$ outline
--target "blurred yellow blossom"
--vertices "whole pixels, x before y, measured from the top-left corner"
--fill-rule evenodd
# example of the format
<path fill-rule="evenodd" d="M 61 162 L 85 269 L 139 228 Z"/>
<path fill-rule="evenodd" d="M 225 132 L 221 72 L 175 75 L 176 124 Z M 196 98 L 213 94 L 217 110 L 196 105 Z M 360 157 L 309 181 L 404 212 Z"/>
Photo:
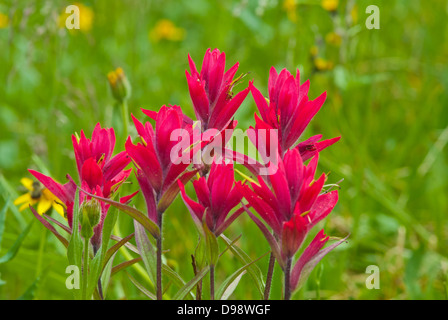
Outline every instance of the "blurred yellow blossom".
<path fill-rule="evenodd" d="M 81 3 L 74 3 L 73 5 L 77 6 L 79 10 L 79 30 L 80 30 L 84 32 L 88 32 L 92 29 L 94 17 L 94 12 L 91 7 L 85 5 Z M 64 7 L 63 11 L 59 17 L 59 27 L 64 28 L 66 27 L 66 22 L 67 18 L 72 14 L 66 13 L 66 7 Z M 77 29 L 70 29 L 68 30 L 72 32 L 76 30 Z"/>
<path fill-rule="evenodd" d="M 318 57 L 314 59 L 314 64 L 317 70 L 322 71 L 329 70 L 333 69 L 333 62 L 326 60 L 320 57 Z"/>
<path fill-rule="evenodd" d="M 322 0 L 321 2 L 321 6 L 326 10 L 329 11 L 336 11 L 338 6 L 339 2 L 338 0 Z"/>
<path fill-rule="evenodd" d="M 288 19 L 293 22 L 297 22 L 297 15 L 296 11 L 297 5 L 296 0 L 284 0 L 283 5 L 283 9 L 286 11 Z"/>
<path fill-rule="evenodd" d="M 358 5 L 356 4 L 355 3 L 350 12 L 350 13 L 353 23 L 353 24 L 357 24 L 358 20 Z"/>
<path fill-rule="evenodd" d="M 28 192 L 20 196 L 14 201 L 14 205 L 21 205 L 18 210 L 22 211 L 30 206 L 37 204 L 37 212 L 41 215 L 48 211 L 52 207 L 64 218 L 64 209 L 59 199 L 54 196 L 48 189 L 43 187 L 38 181 L 34 181 L 28 178 L 22 178 L 21 181 L 22 185 L 28 190 Z"/>
<path fill-rule="evenodd" d="M 8 27 L 9 22 L 9 18 L 8 15 L 4 14 L 0 12 L 0 29 Z"/>
<path fill-rule="evenodd" d="M 341 35 L 335 32 L 331 32 L 326 35 L 325 39 L 327 43 L 337 47 L 341 45 L 342 39 Z"/>
<path fill-rule="evenodd" d="M 181 28 L 175 26 L 173 22 L 167 19 L 159 20 L 149 34 L 150 39 L 157 41 L 163 40 L 176 41 L 180 41 L 184 39 L 185 35 L 185 29 Z"/>
<path fill-rule="evenodd" d="M 314 57 L 318 55 L 319 51 L 318 47 L 315 45 L 310 48 L 310 53 L 312 57 Z"/>
<path fill-rule="evenodd" d="M 129 82 L 122 68 L 118 67 L 115 71 L 110 71 L 107 75 L 111 90 L 114 97 L 117 101 L 121 103 L 129 98 L 131 93 L 131 87 Z"/>

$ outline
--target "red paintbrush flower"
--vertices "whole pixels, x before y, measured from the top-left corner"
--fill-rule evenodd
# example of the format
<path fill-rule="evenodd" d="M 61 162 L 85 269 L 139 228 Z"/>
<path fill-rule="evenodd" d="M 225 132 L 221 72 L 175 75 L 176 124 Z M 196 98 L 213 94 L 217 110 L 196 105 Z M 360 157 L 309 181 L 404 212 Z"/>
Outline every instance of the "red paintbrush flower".
<path fill-rule="evenodd" d="M 301 84 L 299 70 L 298 70 L 295 78 L 290 72 L 284 69 L 278 74 L 274 67 L 271 67 L 268 85 L 269 97 L 268 102 L 258 89 L 250 82 L 249 86 L 262 119 L 260 119 L 256 115 L 256 125 L 255 130 L 262 129 L 274 129 L 278 130 L 278 149 L 281 156 L 296 143 L 312 119 L 320 109 L 326 98 L 326 91 L 314 100 L 309 100 L 308 93 L 310 84 L 309 80 Z M 340 137 L 320 142 L 317 142 L 322 136 L 315 136 L 310 138 L 307 144 L 301 144 L 297 146 L 305 161 L 317 153 L 312 151 L 319 151 L 338 141 Z"/>
<path fill-rule="evenodd" d="M 154 222 L 159 223 L 158 215 L 164 212 L 175 198 L 179 190 L 176 180 L 180 179 L 185 182 L 189 180 L 197 171 L 196 170 L 186 171 L 192 160 L 195 150 L 198 150 L 193 146 L 185 155 L 185 150 L 177 149 L 180 141 L 186 141 L 189 146 L 193 145 L 193 129 L 192 124 L 185 120 L 180 107 L 176 106 L 170 107 L 162 106 L 159 112 L 144 111 L 155 119 L 156 126 L 155 131 L 150 122 L 143 124 L 133 116 L 132 117 L 136 128 L 142 143 L 133 144 L 130 137 L 129 137 L 125 145 L 126 151 L 138 169 L 136 173 L 141 188 L 148 206 L 148 215 Z M 177 132 L 175 139 L 172 138 L 172 133 Z M 156 201 L 157 205 L 152 202 Z"/>
<path fill-rule="evenodd" d="M 115 144 L 115 134 L 112 128 L 108 129 L 104 128 L 98 123 L 95 127 L 91 139 L 86 138 L 83 130 L 79 139 L 73 134 L 72 139 L 75 155 L 81 189 L 92 194 L 107 198 L 111 198 L 123 182 L 127 179 L 132 169 L 124 170 L 131 160 L 124 151 L 112 157 Z M 72 227 L 74 198 L 77 186 L 71 177 L 67 175 L 69 182 L 64 185 L 60 184 L 50 177 L 33 170 L 29 170 L 39 181 L 62 201 L 65 208 L 66 215 L 70 228 Z M 101 217 L 99 223 L 94 229 L 94 234 L 91 240 L 94 249 L 98 249 L 101 243 L 101 235 L 104 218 L 106 217 L 109 205 L 101 203 Z M 81 191 L 79 199 L 81 205 L 84 201 L 88 201 L 92 198 Z"/>
<path fill-rule="evenodd" d="M 251 183 L 252 189 L 247 185 L 238 186 L 241 192 L 248 202 L 264 221 L 274 231 L 274 237 L 269 231 L 263 222 L 248 210 L 246 211 L 256 223 L 267 238 L 279 262 L 282 266 L 286 260 L 292 258 L 299 248 L 310 229 L 329 214 L 337 203 L 338 197 L 338 191 L 321 193 L 325 179 L 325 174 L 314 180 L 317 165 L 318 157 L 314 157 L 306 167 L 297 149 L 286 152 L 284 159 L 279 161 L 277 172 L 267 177 L 272 187 L 269 187 L 263 178 L 258 177 L 258 183 Z"/>
<path fill-rule="evenodd" d="M 201 177 L 197 180 L 193 181 L 193 185 L 199 202 L 194 201 L 185 193 L 185 188 L 182 182 L 178 180 L 182 198 L 199 230 L 202 231 L 204 220 L 208 228 L 217 237 L 243 212 L 242 207 L 236 211 L 228 218 L 227 217 L 230 211 L 240 203 L 242 195 L 236 185 L 241 185 L 241 182 L 235 182 L 234 177 L 233 164 L 219 164 L 213 163 L 209 174 L 207 178 Z"/>
<path fill-rule="evenodd" d="M 205 54 L 202 65 L 202 69 L 199 73 L 194 62 L 190 56 L 188 56 L 191 75 L 187 70 L 186 75 L 190 94 L 197 119 L 201 121 L 202 125 L 202 131 L 212 128 L 214 128 L 220 131 L 226 128 L 232 120 L 231 119 L 249 92 L 249 87 L 232 97 L 232 90 L 235 83 L 238 79 L 233 79 L 238 68 L 239 64 L 237 63 L 225 72 L 225 53 L 215 49 L 212 52 L 209 48 Z"/>

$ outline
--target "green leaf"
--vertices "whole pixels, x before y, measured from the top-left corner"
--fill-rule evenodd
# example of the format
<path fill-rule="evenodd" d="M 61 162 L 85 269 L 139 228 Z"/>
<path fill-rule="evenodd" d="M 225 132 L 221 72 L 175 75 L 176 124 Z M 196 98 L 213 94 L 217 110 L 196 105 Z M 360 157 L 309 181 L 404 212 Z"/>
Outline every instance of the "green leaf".
<path fill-rule="evenodd" d="M 145 229 L 149 231 L 154 238 L 158 238 L 160 235 L 160 231 L 159 227 L 144 214 L 140 211 L 134 208 L 116 201 L 106 198 L 101 197 L 87 192 L 83 190 L 83 192 L 92 197 L 102 201 L 113 206 L 117 208 L 139 222 Z"/>
<path fill-rule="evenodd" d="M 173 270 L 165 264 L 163 264 L 162 267 L 162 273 L 166 276 L 171 280 L 173 284 L 180 288 L 182 288 L 186 283 L 178 273 Z M 194 299 L 194 294 L 190 292 L 191 297 Z"/>
<path fill-rule="evenodd" d="M 41 275 L 39 275 L 31 285 L 24 293 L 24 294 L 19 297 L 18 300 L 33 300 L 35 296 L 36 291 L 39 285 L 42 280 L 43 276 Z"/>
<path fill-rule="evenodd" d="M 258 261 L 268 254 L 270 252 L 267 252 L 258 258 L 250 262 L 236 271 L 224 281 L 218 290 L 217 294 L 217 298 L 218 296 L 220 300 L 227 300 L 229 296 L 233 293 L 243 275 L 247 272 L 247 269 L 251 267 L 254 263 Z"/>
<path fill-rule="evenodd" d="M 104 268 L 114 254 L 124 245 L 130 240 L 134 237 L 134 234 L 130 234 L 115 244 L 108 250 L 103 258 L 103 268 Z"/>
<path fill-rule="evenodd" d="M 135 220 L 134 221 L 135 235 L 137 246 L 143 261 L 144 265 L 152 283 L 156 283 L 156 267 L 157 263 L 156 258 L 156 254 L 152 244 L 149 239 L 142 225 Z"/>
<path fill-rule="evenodd" d="M 73 212 L 72 233 L 70 239 L 67 249 L 67 255 L 70 265 L 75 265 L 82 271 L 82 262 L 83 242 L 80 237 L 79 230 L 79 189 L 76 189 L 75 196 Z M 81 290 L 72 290 L 74 294 L 76 300 L 81 299 Z"/>
<path fill-rule="evenodd" d="M 207 266 L 197 273 L 195 277 L 191 280 L 183 287 L 177 292 L 173 298 L 173 300 L 183 300 L 191 291 L 203 277 L 207 274 L 209 270 L 209 266 Z"/>
<path fill-rule="evenodd" d="M 205 232 L 206 240 L 206 245 L 207 249 L 206 251 L 207 257 L 207 261 L 208 261 L 210 265 L 216 265 L 217 262 L 219 257 L 219 248 L 216 236 L 210 231 L 207 225 L 204 220 L 203 225 L 203 227 Z"/>
<path fill-rule="evenodd" d="M 32 220 L 25 229 L 21 233 L 16 240 L 12 246 L 4 256 L 0 257 L 0 264 L 6 263 L 14 258 L 19 250 L 24 240 L 24 239 L 29 232 L 34 222 L 34 220 Z"/>
<path fill-rule="evenodd" d="M 142 261 L 142 258 L 140 257 L 134 259 L 126 261 L 117 265 L 113 267 L 111 272 L 111 276 L 113 276 L 120 271 L 132 265 L 141 261 Z"/>
<path fill-rule="evenodd" d="M 230 282 L 226 284 L 228 285 L 225 288 L 224 292 L 220 293 L 219 291 L 218 295 L 220 300 L 227 300 L 236 288 L 243 275 L 246 274 L 246 270 L 244 270 L 235 276 L 237 277 L 235 278 Z"/>
<path fill-rule="evenodd" d="M 264 295 L 265 284 L 264 281 L 263 274 L 259 268 L 256 264 L 252 264 L 246 269 L 256 285 L 261 297 L 262 299 Z M 244 265 L 249 264 L 252 260 L 244 251 L 235 245 L 234 245 L 232 241 L 225 236 L 226 235 L 221 234 L 221 238 L 225 241 L 230 248 L 231 251 L 238 260 Z"/>
<path fill-rule="evenodd" d="M 36 210 L 32 207 L 30 207 L 31 210 L 33 214 L 44 226 L 45 227 L 54 234 L 61 243 L 67 248 L 69 245 L 69 241 L 64 237 L 47 221 L 46 221 L 44 217 L 39 215 Z"/>
<path fill-rule="evenodd" d="M 126 273 L 129 278 L 134 285 L 146 296 L 152 300 L 157 300 L 156 296 L 149 291 L 141 284 L 128 273 Z"/>
<path fill-rule="evenodd" d="M 4 230 L 5 226 L 6 214 L 7 208 L 9 204 L 9 199 L 8 197 L 4 206 L 0 212 L 0 248 L 1 250 L 1 246 Z"/>

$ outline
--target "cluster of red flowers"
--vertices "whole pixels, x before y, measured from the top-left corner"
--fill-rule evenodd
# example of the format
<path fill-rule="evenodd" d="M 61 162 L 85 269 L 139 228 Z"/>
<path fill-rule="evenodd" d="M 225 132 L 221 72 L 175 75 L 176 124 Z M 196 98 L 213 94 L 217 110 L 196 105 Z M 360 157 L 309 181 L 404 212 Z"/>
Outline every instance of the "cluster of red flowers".
<path fill-rule="evenodd" d="M 309 270 L 328 252 L 341 242 L 322 250 L 329 237 L 321 230 L 314 238 L 292 267 L 292 261 L 311 229 L 331 212 L 338 200 L 338 191 L 323 192 L 326 175 L 322 174 L 315 180 L 319 152 L 338 141 L 340 137 L 321 141 L 322 135 L 313 136 L 302 142 L 297 142 L 308 125 L 326 100 L 326 92 L 311 101 L 308 96 L 310 81 L 300 82 L 299 70 L 295 76 L 285 69 L 279 73 L 271 67 L 268 85 L 269 100 L 250 82 L 248 87 L 235 94 L 234 87 L 241 79 L 234 77 L 239 67 L 238 63 L 225 71 L 225 53 L 209 49 L 205 54 L 200 73 L 192 59 L 188 57 L 190 70 L 186 75 L 190 94 L 199 126 L 182 112 L 180 106 L 162 106 L 159 111 L 142 110 L 155 124 L 154 128 L 150 121 L 143 123 L 131 116 L 140 140 L 136 144 L 129 136 L 125 144 L 125 150 L 113 156 L 115 141 L 114 130 L 102 128 L 98 123 L 89 140 L 81 130 L 81 136 L 72 136 L 79 179 L 79 184 L 67 175 L 69 181 L 63 185 L 39 172 L 29 171 L 64 204 L 68 223 L 71 228 L 76 188 L 80 188 L 80 205 L 91 200 L 92 195 L 112 200 L 121 184 L 128 179 L 132 169 L 124 169 L 132 162 L 135 167 L 134 171 L 147 208 L 147 217 L 161 229 L 163 214 L 173 201 L 179 192 L 201 234 L 209 231 L 216 237 L 222 234 L 233 221 L 245 211 L 264 234 L 272 250 L 273 255 L 288 276 L 287 281 L 291 291 L 299 287 L 305 276 L 302 270 Z M 250 92 L 261 116 L 255 115 L 255 127 L 249 128 L 248 135 L 264 161 L 258 162 L 225 147 L 211 151 L 213 160 L 211 164 L 203 162 L 193 163 L 193 158 L 211 146 L 217 135 L 213 134 L 206 139 L 204 134 L 210 130 L 221 135 L 226 130 L 233 132 L 237 125 L 234 115 Z M 95 226 L 91 243 L 95 252 L 100 247 L 103 222 L 111 203 L 101 202 L 101 214 L 99 224 Z M 238 161 L 247 167 L 255 177 L 249 181 L 235 181 L 232 161 Z M 197 197 L 197 202 L 187 195 L 184 185 L 197 176 L 192 183 Z M 276 150 L 275 167 L 268 160 L 268 150 Z M 266 134 L 275 130 L 275 139 L 260 139 L 261 134 Z M 186 150 L 178 150 L 179 141 L 184 141 L 190 147 Z M 129 202 L 135 193 L 120 199 L 121 204 Z M 172 133 L 176 131 L 181 133 L 173 139 Z M 219 142 L 228 143 L 228 135 Z"/>

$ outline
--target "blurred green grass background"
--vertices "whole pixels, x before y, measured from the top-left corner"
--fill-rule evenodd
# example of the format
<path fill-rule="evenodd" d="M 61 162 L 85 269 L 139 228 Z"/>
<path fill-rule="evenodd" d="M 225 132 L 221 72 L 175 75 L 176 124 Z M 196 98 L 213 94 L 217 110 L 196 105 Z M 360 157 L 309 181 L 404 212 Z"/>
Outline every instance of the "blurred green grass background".
<path fill-rule="evenodd" d="M 448 5 L 442 1 L 407 1 L 339 0 L 335 11 L 324 10 L 320 0 L 165 1 L 119 0 L 82 1 L 81 31 L 70 32 L 60 26 L 60 17 L 69 1 L 1 0 L 0 12 L 0 208 L 23 192 L 20 183 L 21 177 L 30 177 L 26 168 L 46 170 L 59 181 L 64 181 L 67 173 L 77 176 L 70 135 L 83 129 L 89 136 L 97 122 L 116 128 L 117 138 L 116 152 L 124 148 L 120 117 L 110 93 L 106 75 L 118 66 L 123 68 L 132 85 L 129 111 L 142 120 L 141 107 L 156 110 L 163 104 L 179 104 L 190 116 L 194 116 L 185 77 L 188 52 L 200 66 L 206 48 L 218 48 L 227 54 L 227 68 L 239 61 L 239 73 L 250 73 L 236 90 L 242 90 L 250 79 L 266 96 L 269 67 L 301 69 L 301 78 L 311 80 L 310 99 L 327 90 L 328 99 L 302 138 L 321 133 L 327 138 L 342 135 L 342 140 L 321 154 L 320 171 L 331 172 L 330 183 L 342 179 L 339 203 L 325 224 L 326 234 L 337 237 L 350 236 L 348 242 L 326 257 L 312 274 L 306 285 L 294 298 L 315 299 L 318 291 L 321 299 L 447 299 L 448 207 L 447 203 L 448 177 L 447 157 L 448 127 L 447 95 L 448 79 Z M 71 299 L 72 295 L 65 285 L 67 260 L 63 249 L 39 223 L 35 223 L 15 258 L 0 267 L 0 298 Z M 197 231 L 183 203 L 178 198 L 165 215 L 165 245 L 167 261 L 187 280 L 193 276 L 190 257 L 196 247 Z M 255 259 L 269 250 L 259 230 L 243 214 L 227 233 L 230 238 L 243 234 L 237 244 Z M 6 253 L 28 222 L 34 219 L 29 209 L 19 213 L 11 203 L 8 208 L 0 256 Z M 123 272 L 114 277 L 107 294 L 110 299 L 137 299 L 142 297 Z M 254 124 L 255 105 L 250 94 L 236 115 L 242 129 Z M 228 252 L 218 263 L 217 284 L 242 265 Z M 232 299 L 258 299 L 257 292 L 249 276 L 245 274 Z M 367 5 L 376 4 L 380 10 L 380 30 L 368 30 L 365 25 Z M 365 283 L 367 265 L 377 265 L 380 270 L 380 289 L 367 290 Z M 276 268 L 272 298 L 281 298 L 280 270 Z M 121 234 L 133 233 L 132 221 L 120 214 Z M 257 263 L 264 273 L 268 267 L 266 256 Z M 125 187 L 130 191 L 136 190 L 136 183 Z M 144 205 L 140 196 L 135 205 Z M 124 261 L 119 253 L 115 261 Z M 128 271 L 138 278 L 133 269 Z"/>

